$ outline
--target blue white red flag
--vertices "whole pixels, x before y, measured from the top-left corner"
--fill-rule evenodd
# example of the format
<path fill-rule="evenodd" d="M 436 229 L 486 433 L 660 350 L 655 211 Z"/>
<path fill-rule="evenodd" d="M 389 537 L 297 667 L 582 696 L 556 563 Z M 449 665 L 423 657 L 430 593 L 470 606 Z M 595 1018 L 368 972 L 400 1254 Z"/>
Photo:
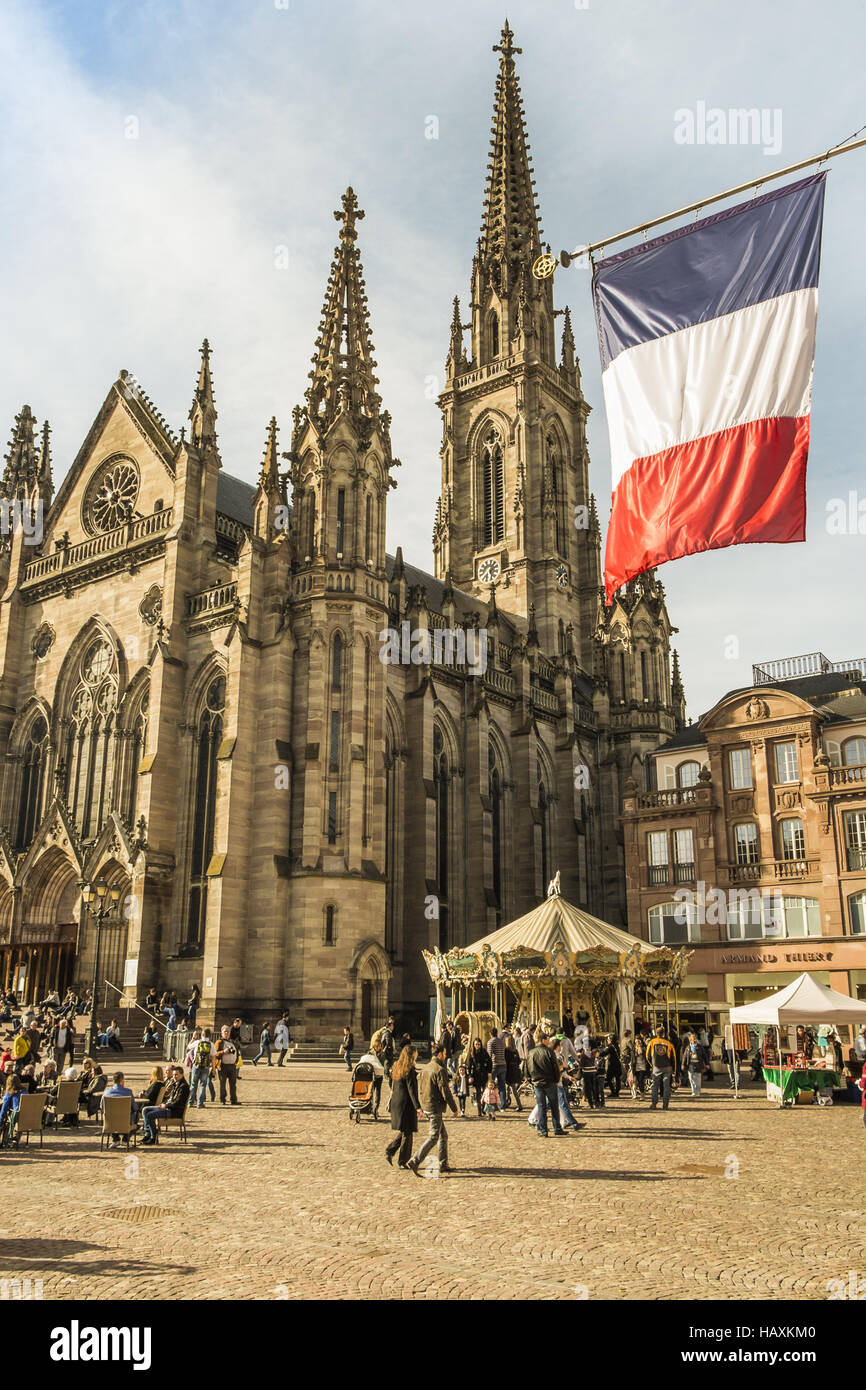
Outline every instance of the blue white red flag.
<path fill-rule="evenodd" d="M 663 562 L 705 550 L 745 543 L 802 541 L 805 537 L 805 490 L 825 175 L 818 174 L 630 249 L 595 266 L 593 286 L 612 459 L 612 510 L 605 552 L 605 586 L 608 599 L 629 578 Z"/>

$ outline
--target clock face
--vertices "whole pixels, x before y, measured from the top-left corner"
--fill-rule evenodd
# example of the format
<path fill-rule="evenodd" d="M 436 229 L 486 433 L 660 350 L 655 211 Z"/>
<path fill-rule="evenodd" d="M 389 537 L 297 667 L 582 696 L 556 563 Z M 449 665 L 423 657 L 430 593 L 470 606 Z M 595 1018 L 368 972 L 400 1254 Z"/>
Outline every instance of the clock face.
<path fill-rule="evenodd" d="M 561 588 L 567 587 L 569 580 L 569 574 L 568 567 L 561 563 L 556 570 L 556 579 L 557 585 Z"/>
<path fill-rule="evenodd" d="M 486 583 L 493 583 L 499 576 L 501 572 L 501 567 L 499 561 L 493 557 L 489 557 L 481 562 L 478 569 L 478 577 L 481 582 Z"/>

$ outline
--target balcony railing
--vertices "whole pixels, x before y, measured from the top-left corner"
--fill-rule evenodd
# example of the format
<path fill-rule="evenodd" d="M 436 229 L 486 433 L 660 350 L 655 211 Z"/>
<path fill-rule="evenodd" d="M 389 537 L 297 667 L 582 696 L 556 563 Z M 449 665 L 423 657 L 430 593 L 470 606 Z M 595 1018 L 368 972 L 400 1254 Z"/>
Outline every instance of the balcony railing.
<path fill-rule="evenodd" d="M 729 881 L 736 883 L 750 883 L 759 881 L 762 875 L 762 865 L 758 862 L 741 864 L 729 864 L 727 868 Z"/>
<path fill-rule="evenodd" d="M 650 886 L 655 886 L 666 885 L 670 882 L 669 869 L 669 865 L 652 865 L 648 866 L 648 880 Z"/>
<path fill-rule="evenodd" d="M 805 676 L 817 674 L 857 672 L 861 677 L 866 677 L 866 658 L 855 658 L 840 662 L 831 662 L 822 652 L 818 651 L 795 657 L 761 663 L 752 667 L 753 681 L 755 685 L 767 684 L 782 680 L 797 679 Z"/>
<path fill-rule="evenodd" d="M 774 867 L 774 877 L 778 880 L 788 880 L 808 877 L 819 872 L 819 861 L 806 859 L 786 860 L 775 860 Z"/>
<path fill-rule="evenodd" d="M 848 871 L 859 871 L 866 870 L 866 849 L 857 849 L 849 847 L 847 850 L 847 867 Z"/>
<path fill-rule="evenodd" d="M 694 786 L 653 792 L 637 795 L 638 810 L 682 806 L 697 803 L 697 790 Z"/>
<path fill-rule="evenodd" d="M 91 563 L 94 559 L 117 552 L 125 551 L 157 534 L 169 529 L 172 523 L 173 508 L 166 508 L 144 517 L 124 523 L 120 526 L 72 546 L 64 546 L 56 549 L 49 555 L 38 557 L 26 564 L 23 580 L 25 584 L 43 579 L 63 571 L 68 571 Z"/>
<path fill-rule="evenodd" d="M 204 614 L 234 607 L 237 599 L 237 583 L 232 583 L 215 586 L 197 594 L 188 596 L 186 602 L 186 617 L 191 618 Z"/>
<path fill-rule="evenodd" d="M 862 765 L 841 766 L 830 769 L 830 783 L 832 787 L 866 784 L 866 766 Z"/>
<path fill-rule="evenodd" d="M 694 863 L 678 863 L 674 865 L 674 882 L 677 884 L 689 883 L 695 881 L 695 867 Z"/>

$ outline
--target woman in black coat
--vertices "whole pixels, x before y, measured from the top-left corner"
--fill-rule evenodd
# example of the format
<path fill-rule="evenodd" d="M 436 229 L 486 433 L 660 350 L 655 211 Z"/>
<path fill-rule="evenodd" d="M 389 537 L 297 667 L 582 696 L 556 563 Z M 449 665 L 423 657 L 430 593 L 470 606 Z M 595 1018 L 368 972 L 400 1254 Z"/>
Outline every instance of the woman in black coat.
<path fill-rule="evenodd" d="M 405 1169 L 412 1150 L 413 1135 L 417 1132 L 420 1105 L 417 1086 L 417 1074 L 414 1063 L 417 1057 L 417 1050 L 410 1045 L 405 1045 L 391 1071 L 392 1090 L 390 1100 L 391 1127 L 395 1136 L 384 1152 L 387 1160 L 392 1165 L 394 1154 L 399 1150 L 398 1167 Z"/>
<path fill-rule="evenodd" d="M 467 1059 L 467 1072 L 470 1083 L 475 1088 L 476 1102 L 479 1119 L 483 1113 L 482 1093 L 485 1088 L 492 1069 L 492 1061 L 480 1037 L 475 1037 Z"/>
<path fill-rule="evenodd" d="M 511 1089 L 516 1107 L 519 1113 L 523 1109 L 519 1097 L 519 1090 L 522 1083 L 522 1076 L 520 1058 L 515 1046 L 513 1038 L 509 1033 L 506 1040 L 505 1062 L 506 1066 L 506 1087 Z"/>

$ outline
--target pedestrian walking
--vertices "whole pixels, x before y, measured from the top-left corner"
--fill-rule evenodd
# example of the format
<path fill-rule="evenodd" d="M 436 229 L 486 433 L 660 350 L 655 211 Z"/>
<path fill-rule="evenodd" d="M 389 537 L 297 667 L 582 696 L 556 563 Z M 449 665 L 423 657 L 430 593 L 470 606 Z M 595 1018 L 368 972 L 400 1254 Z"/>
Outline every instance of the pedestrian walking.
<path fill-rule="evenodd" d="M 343 1057 L 346 1063 L 347 1069 L 351 1073 L 353 1066 L 351 1054 L 354 1048 L 354 1039 L 353 1034 L 348 1026 L 345 1026 L 343 1030 L 343 1037 L 339 1049 L 339 1055 Z"/>
<path fill-rule="evenodd" d="M 495 1120 L 495 1113 L 500 1107 L 500 1094 L 496 1074 L 491 1074 L 482 1095 L 484 1113 L 491 1121 Z"/>
<path fill-rule="evenodd" d="M 597 1059 L 591 1048 L 583 1047 L 578 1055 L 578 1064 L 584 1097 L 590 1109 L 598 1108 L 597 1093 Z"/>
<path fill-rule="evenodd" d="M 736 1090 L 739 1088 L 740 1080 L 740 1072 L 739 1057 L 737 1052 L 734 1048 L 729 1049 L 726 1043 L 722 1044 L 722 1062 L 726 1067 L 729 1077 L 729 1089 Z"/>
<path fill-rule="evenodd" d="M 205 1102 L 205 1094 L 211 1075 L 213 1062 L 214 1046 L 211 1040 L 211 1032 L 206 1028 L 197 1043 L 193 1057 L 190 1087 L 190 1105 L 199 1108 L 204 1108 Z M 215 1097 L 215 1091 L 211 1099 Z"/>
<path fill-rule="evenodd" d="M 398 1167 L 406 1169 L 411 1155 L 413 1136 L 417 1131 L 420 1105 L 415 1064 L 417 1050 L 410 1045 L 403 1048 L 391 1070 L 391 1093 L 390 1104 L 391 1126 L 395 1136 L 384 1151 L 389 1164 L 393 1163 L 394 1154 L 398 1152 Z"/>
<path fill-rule="evenodd" d="M 461 1118 L 465 1118 L 465 1109 L 470 1087 L 466 1064 L 460 1063 L 452 1084 Z"/>
<path fill-rule="evenodd" d="M 271 1040 L 270 1025 L 266 1022 L 263 1026 L 260 1035 L 260 1046 L 259 1051 L 252 1060 L 254 1066 L 256 1066 L 258 1061 L 264 1056 L 267 1060 L 268 1067 L 272 1067 L 271 1054 Z"/>
<path fill-rule="evenodd" d="M 506 1060 L 506 1040 L 494 1026 L 487 1044 L 487 1052 L 490 1057 L 492 1066 L 492 1075 L 495 1081 L 498 1094 L 503 1108 L 507 1099 Z"/>
<path fill-rule="evenodd" d="M 706 1050 L 699 1042 L 696 1033 L 687 1034 L 681 1057 L 681 1070 L 687 1076 L 690 1087 L 690 1093 L 692 1097 L 699 1097 L 701 1093 L 701 1083 L 706 1064 Z"/>
<path fill-rule="evenodd" d="M 480 1119 L 483 1112 L 483 1093 L 492 1069 L 492 1061 L 482 1042 L 480 1037 L 475 1037 L 467 1061 L 467 1066 L 470 1082 L 474 1090 L 477 1112 Z"/>
<path fill-rule="evenodd" d="M 549 1044 L 548 1035 L 541 1030 L 537 1035 L 537 1044 L 527 1055 L 527 1070 L 535 1091 L 537 1108 L 536 1131 L 538 1137 L 548 1138 L 547 1121 L 547 1114 L 550 1113 L 554 1135 L 559 1136 L 564 1132 L 560 1124 L 558 1091 L 559 1079 L 559 1070 L 557 1062 Z"/>
<path fill-rule="evenodd" d="M 456 1114 L 457 1108 L 448 1079 L 444 1044 L 435 1044 L 432 1059 L 418 1074 L 418 1091 L 422 1109 L 428 1118 L 428 1135 L 413 1158 L 408 1159 L 407 1165 L 417 1177 L 419 1167 L 432 1149 L 436 1145 L 439 1172 L 451 1172 L 448 1157 L 448 1138 L 444 1120 L 446 1107 Z"/>
<path fill-rule="evenodd" d="M 278 1052 L 278 1057 L 277 1066 L 282 1067 L 290 1045 L 290 1040 L 288 1024 L 284 1015 L 275 1026 L 274 1035 L 274 1045 Z"/>
<path fill-rule="evenodd" d="M 622 1065 L 618 1044 L 613 1035 L 609 1034 L 604 1038 L 600 1053 L 605 1065 L 605 1079 L 612 1097 L 618 1097 L 621 1089 Z"/>
<path fill-rule="evenodd" d="M 647 1058 L 652 1067 L 651 1102 L 651 1109 L 656 1109 L 661 1094 L 663 1111 L 669 1107 L 673 1078 L 677 1063 L 676 1050 L 668 1039 L 664 1025 L 659 1023 L 647 1046 Z"/>
<path fill-rule="evenodd" d="M 220 1038 L 216 1041 L 214 1059 L 219 1081 L 220 1103 L 225 1105 L 227 1090 L 231 1105 L 241 1105 L 237 1098 L 237 1084 L 239 1053 L 238 1046 L 231 1039 L 229 1025 L 224 1025 L 220 1031 Z"/>
<path fill-rule="evenodd" d="M 557 1091 L 560 1121 L 563 1129 L 574 1131 L 578 1130 L 578 1125 L 570 1108 L 567 1086 L 566 1060 L 563 1054 L 563 1041 L 557 1038 L 553 1043 L 552 1048 L 559 1070 L 559 1079 Z"/>
<path fill-rule="evenodd" d="M 380 1041 L 380 1053 L 384 1071 L 390 1089 L 393 1085 L 392 1072 L 398 1053 L 395 1036 L 395 1020 L 389 1016 Z"/>
<path fill-rule="evenodd" d="M 505 1061 L 506 1069 L 506 1097 L 509 1088 L 512 1094 L 515 1106 L 518 1112 L 522 1112 L 523 1108 L 520 1099 L 519 1092 L 522 1081 L 521 1061 L 513 1038 L 509 1032 L 506 1039 Z"/>

